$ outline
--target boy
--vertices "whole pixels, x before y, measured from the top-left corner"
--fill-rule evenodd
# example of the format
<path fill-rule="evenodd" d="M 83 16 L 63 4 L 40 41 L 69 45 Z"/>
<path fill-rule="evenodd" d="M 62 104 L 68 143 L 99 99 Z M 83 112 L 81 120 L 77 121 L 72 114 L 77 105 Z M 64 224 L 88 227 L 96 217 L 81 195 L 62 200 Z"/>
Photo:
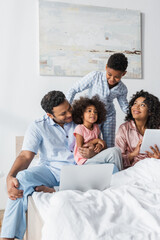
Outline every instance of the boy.
<path fill-rule="evenodd" d="M 103 140 L 105 140 L 107 144 L 107 147 L 113 147 L 115 143 L 115 139 L 116 117 L 116 113 L 113 101 L 116 97 L 123 112 L 127 112 L 128 105 L 127 96 L 128 90 L 124 83 L 121 82 L 121 78 L 126 74 L 126 70 L 128 65 L 128 61 L 123 53 L 115 53 L 109 57 L 106 67 L 106 72 L 101 72 L 95 71 L 90 73 L 84 77 L 73 86 L 69 91 L 67 95 L 67 98 L 70 104 L 71 104 L 77 92 L 81 92 L 84 90 L 89 89 L 88 96 L 91 97 L 97 94 L 99 95 L 102 101 L 106 104 L 107 116 L 106 121 L 101 125 L 101 129 L 103 136 Z"/>

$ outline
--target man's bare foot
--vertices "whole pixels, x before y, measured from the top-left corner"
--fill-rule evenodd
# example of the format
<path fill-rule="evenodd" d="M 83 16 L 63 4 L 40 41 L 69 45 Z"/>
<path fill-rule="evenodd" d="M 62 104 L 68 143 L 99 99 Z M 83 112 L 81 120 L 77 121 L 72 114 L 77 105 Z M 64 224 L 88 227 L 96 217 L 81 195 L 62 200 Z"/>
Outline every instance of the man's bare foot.
<path fill-rule="evenodd" d="M 14 238 L 0 238 L 2 240 L 14 240 Z"/>
<path fill-rule="evenodd" d="M 54 190 L 56 189 L 45 186 L 41 185 L 43 186 L 37 186 L 35 189 L 36 192 L 42 192 L 40 191 L 52 193 L 56 191 Z"/>

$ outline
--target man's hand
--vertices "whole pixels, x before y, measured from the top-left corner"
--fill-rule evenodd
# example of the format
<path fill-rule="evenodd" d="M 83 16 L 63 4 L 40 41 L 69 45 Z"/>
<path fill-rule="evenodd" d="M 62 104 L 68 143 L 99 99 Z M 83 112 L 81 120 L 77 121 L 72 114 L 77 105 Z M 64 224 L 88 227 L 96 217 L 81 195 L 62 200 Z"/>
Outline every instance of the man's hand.
<path fill-rule="evenodd" d="M 83 147 L 79 147 L 78 150 L 81 156 L 87 159 L 88 159 L 96 155 L 97 154 L 94 150 L 94 145 L 92 144 L 86 143 L 88 144 L 83 145 Z"/>
<path fill-rule="evenodd" d="M 160 152 L 157 146 L 158 145 L 154 145 L 154 149 L 152 146 L 150 147 L 152 151 L 152 153 L 147 151 L 146 150 L 147 156 L 147 157 L 152 158 L 160 159 Z"/>
<path fill-rule="evenodd" d="M 35 189 L 36 192 L 41 192 L 42 191 L 46 193 L 46 192 L 51 193 L 55 192 L 55 190 L 56 189 L 52 188 L 42 185 L 43 186 L 37 186 Z"/>
<path fill-rule="evenodd" d="M 23 196 L 23 190 L 18 189 L 19 185 L 19 183 L 16 177 L 15 177 L 19 171 L 21 171 L 28 168 L 29 165 L 33 158 L 34 158 L 35 154 L 35 153 L 28 151 L 21 151 L 21 152 L 18 156 L 13 164 L 13 165 L 8 175 L 7 180 L 7 187 L 8 195 L 11 200 L 16 200 L 18 198 L 22 198 Z"/>
<path fill-rule="evenodd" d="M 22 198 L 23 196 L 23 190 L 21 190 L 17 189 L 19 185 L 19 184 L 18 180 L 14 177 L 12 176 L 8 176 L 7 179 L 7 185 L 8 195 L 11 200 L 16 200 L 18 198 Z"/>

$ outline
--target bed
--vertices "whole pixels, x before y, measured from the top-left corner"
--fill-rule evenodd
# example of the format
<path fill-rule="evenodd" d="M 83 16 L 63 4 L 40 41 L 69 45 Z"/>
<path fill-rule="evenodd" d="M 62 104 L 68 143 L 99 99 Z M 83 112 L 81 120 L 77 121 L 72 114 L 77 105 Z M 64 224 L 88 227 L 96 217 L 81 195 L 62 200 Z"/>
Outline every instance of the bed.
<path fill-rule="evenodd" d="M 24 240 L 41 240 L 42 236 L 41 235 L 41 230 L 43 226 L 43 221 L 36 206 L 32 197 L 30 195 L 28 198 L 28 210 L 26 215 L 27 221 L 27 228 Z"/>
<path fill-rule="evenodd" d="M 138 162 L 135 166 L 117 173 L 112 176 L 111 187 L 103 191 L 94 190 L 90 190 L 86 192 L 74 191 L 63 191 L 52 193 L 35 192 L 28 198 L 27 229 L 25 239 L 28 240 L 97 240 L 147 240 L 160 240 L 160 160 L 154 159 L 146 159 Z"/>
<path fill-rule="evenodd" d="M 105 191 L 91 190 L 83 193 L 79 191 L 63 191 L 51 194 L 49 193 L 34 193 L 29 199 L 27 219 L 27 229 L 26 240 L 73 240 L 88 240 L 90 239 L 95 240 L 99 239 L 104 240 L 122 240 L 138 240 L 142 239 L 149 240 L 156 240 L 160 239 L 160 161 L 155 159 L 146 159 L 139 162 L 133 167 L 115 174 L 112 177 L 111 187 Z"/>

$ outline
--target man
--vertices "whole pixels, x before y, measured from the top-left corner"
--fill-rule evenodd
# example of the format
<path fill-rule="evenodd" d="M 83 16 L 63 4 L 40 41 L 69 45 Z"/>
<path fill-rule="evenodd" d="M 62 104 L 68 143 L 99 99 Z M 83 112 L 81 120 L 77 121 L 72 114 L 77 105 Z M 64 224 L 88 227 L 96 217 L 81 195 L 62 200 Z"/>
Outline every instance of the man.
<path fill-rule="evenodd" d="M 23 239 L 26 227 L 26 218 L 25 213 L 27 210 L 27 197 L 32 194 L 35 190 L 40 191 L 40 190 L 54 192 L 54 186 L 59 186 L 60 176 L 60 170 L 63 165 L 75 164 L 73 152 L 75 141 L 73 133 L 75 125 L 72 121 L 72 108 L 61 91 L 51 91 L 42 98 L 41 105 L 44 110 L 45 110 L 46 114 L 43 118 L 33 122 L 29 127 L 25 135 L 21 153 L 19 155 L 16 159 L 7 177 L 7 186 L 9 198 L 8 201 L 4 216 L 1 235 L 2 239 L 15 239 L 13 238 Z M 89 158 L 93 157 L 96 153 L 90 148 L 82 148 L 79 150 L 83 157 Z M 27 168 L 39 150 L 40 165 L 33 168 Z M 112 154 L 109 154 L 110 159 L 116 158 L 121 164 L 121 155 L 119 150 L 118 152 L 116 147 Z M 95 157 L 101 154 L 100 152 Z"/>

